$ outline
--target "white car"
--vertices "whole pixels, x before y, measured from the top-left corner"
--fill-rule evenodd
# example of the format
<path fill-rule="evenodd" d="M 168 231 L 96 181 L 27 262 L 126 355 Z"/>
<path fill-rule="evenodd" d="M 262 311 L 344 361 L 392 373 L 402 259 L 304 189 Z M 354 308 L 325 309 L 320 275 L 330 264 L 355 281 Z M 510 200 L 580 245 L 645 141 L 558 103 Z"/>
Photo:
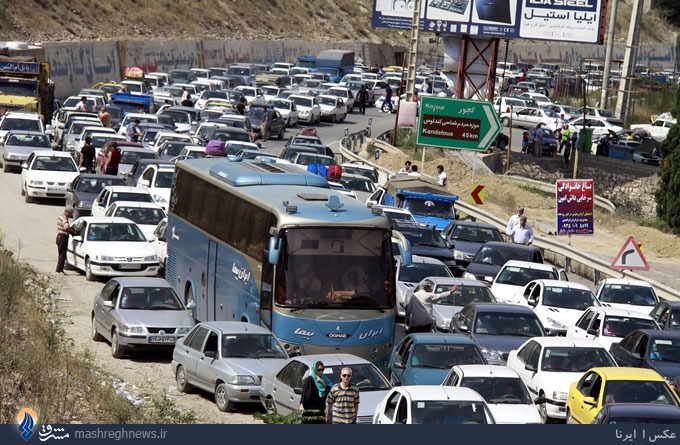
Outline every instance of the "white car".
<path fill-rule="evenodd" d="M 235 90 L 240 91 L 246 99 L 248 103 L 264 103 L 266 102 L 263 91 L 259 88 L 251 86 L 242 85 L 235 88 Z"/>
<path fill-rule="evenodd" d="M 130 220 L 125 218 L 100 216 L 79 217 L 71 226 L 78 234 L 69 236 L 67 251 L 67 264 L 72 267 L 84 271 L 87 281 L 93 281 L 99 276 L 156 276 L 159 270 L 158 258 L 153 248 L 136 224 Z"/>
<path fill-rule="evenodd" d="M 158 165 L 149 165 L 138 180 L 137 187 L 145 189 L 150 193 L 156 203 L 167 211 L 170 197 L 170 193 L 175 170 L 174 166 Z"/>
<path fill-rule="evenodd" d="M 105 212 L 105 216 L 126 218 L 136 223 L 139 228 L 142 232 L 147 240 L 151 240 L 154 236 L 153 234 L 161 220 L 167 217 L 166 213 L 162 207 L 155 203 L 132 201 L 116 201 L 109 206 Z"/>
<path fill-rule="evenodd" d="M 592 139 L 594 142 L 600 136 L 607 136 L 613 133 L 618 134 L 622 132 L 624 128 L 612 124 L 607 120 L 603 118 L 593 117 L 587 117 L 585 121 L 585 126 L 589 127 L 593 130 Z M 568 122 L 570 132 L 574 133 L 574 132 L 578 133 L 584 128 L 584 118 L 581 116 L 574 119 Z"/>
<path fill-rule="evenodd" d="M 415 288 L 421 280 L 427 277 L 454 277 L 449 268 L 441 261 L 433 258 L 413 255 L 411 265 L 404 266 L 399 256 L 396 259 L 396 277 L 397 281 L 396 294 L 396 299 L 397 315 L 401 317 L 405 316 L 405 308 L 406 298 L 408 294 L 413 292 Z M 396 239 L 392 237 L 392 242 L 393 246 L 397 243 Z"/>
<path fill-rule="evenodd" d="M 158 149 L 164 141 L 175 141 L 182 142 L 195 143 L 196 141 L 190 136 L 186 134 L 179 133 L 166 131 L 161 131 L 156 134 L 154 141 L 150 143 L 151 147 L 150 147 L 154 152 L 158 153 Z"/>
<path fill-rule="evenodd" d="M 495 424 L 496 422 L 487 404 L 479 393 L 469 388 L 448 386 L 428 385 L 406 385 L 392 388 L 382 401 L 377 405 L 373 418 L 373 424 Z"/>
<path fill-rule="evenodd" d="M 443 386 L 464 387 L 473 389 L 481 395 L 487 403 L 497 424 L 537 424 L 542 423 L 537 406 L 534 402 L 526 386 L 517 373 L 506 366 L 490 365 L 456 365 L 449 372 L 442 384 Z"/>
<path fill-rule="evenodd" d="M 154 202 L 153 198 L 148 190 L 142 188 L 125 186 L 105 186 L 100 192 L 94 200 L 92 204 L 91 216 L 103 216 L 107 208 L 113 203 L 117 201 L 129 201 Z"/>
<path fill-rule="evenodd" d="M 342 98 L 345 103 L 347 107 L 347 113 L 351 113 L 354 108 L 354 96 L 352 92 L 349 88 L 340 86 L 333 86 L 328 89 L 328 95 L 333 95 Z"/>
<path fill-rule="evenodd" d="M 562 269 L 558 270 L 553 266 L 548 264 L 514 260 L 510 260 L 505 263 L 494 278 L 491 285 L 491 290 L 498 302 L 520 304 L 522 304 L 523 299 L 521 295 L 523 289 L 530 281 L 538 279 L 562 280 L 567 281 L 566 272 Z"/>
<path fill-rule="evenodd" d="M 157 114 L 139 113 L 129 113 L 125 115 L 120 124 L 120 127 L 117 134 L 121 135 L 126 136 L 127 132 L 127 126 L 136 119 L 140 121 L 140 123 L 159 123 L 161 118 Z"/>
<path fill-rule="evenodd" d="M 540 398 L 536 400 L 543 423 L 546 423 L 552 419 L 566 419 L 566 404 L 569 386 L 580 378 L 584 372 L 593 367 L 616 367 L 616 363 L 608 351 L 599 344 L 587 339 L 572 339 L 564 337 L 535 337 L 525 342 L 518 349 L 510 351 L 507 362 L 507 366 L 515 371 L 523 380 L 530 392 L 532 398 Z"/>
<path fill-rule="evenodd" d="M 42 122 L 41 117 L 38 113 L 30 113 L 13 111 L 9 111 L 0 116 L 0 139 L 4 138 L 7 132 L 14 130 L 31 131 L 45 133 L 45 129 Z"/>
<path fill-rule="evenodd" d="M 509 127 L 511 123 L 513 127 L 529 129 L 535 128 L 540 124 L 545 128 L 553 132 L 557 129 L 557 120 L 561 117 L 552 110 L 530 107 L 529 107 L 518 110 L 514 110 L 510 113 L 504 112 L 500 114 L 501 123 L 506 127 Z"/>
<path fill-rule="evenodd" d="M 677 123 L 677 119 L 663 118 L 658 118 L 650 124 L 638 124 L 630 125 L 630 130 L 641 129 L 647 131 L 650 135 L 652 137 L 660 142 L 666 139 L 671 127 Z"/>
<path fill-rule="evenodd" d="M 596 292 L 596 296 L 603 306 L 620 308 L 639 312 L 645 314 L 649 314 L 654 307 L 659 302 L 659 298 L 650 283 L 640 280 L 608 278 L 600 283 Z"/>
<path fill-rule="evenodd" d="M 317 354 L 291 357 L 280 368 L 262 375 L 260 389 L 260 400 L 267 412 L 273 412 L 284 416 L 300 409 L 301 389 L 312 365 L 318 361 L 322 362 L 324 366 L 324 374 L 332 382 L 339 381 L 342 368 L 349 366 L 352 370 L 352 381 L 359 388 L 360 394 L 359 411 L 357 417 L 357 424 L 372 423 L 373 416 L 377 404 L 384 398 L 391 386 L 389 382 L 379 369 L 367 359 L 349 354 Z"/>
<path fill-rule="evenodd" d="M 298 126 L 298 113 L 296 105 L 291 99 L 277 98 L 269 100 L 268 104 L 272 106 L 275 110 L 279 112 L 286 121 L 286 127 Z"/>
<path fill-rule="evenodd" d="M 51 150 L 36 150 L 30 154 L 26 162 L 22 164 L 21 179 L 21 195 L 25 197 L 25 202 L 29 203 L 33 202 L 34 198 L 65 198 L 67 187 L 79 174 L 78 168 L 70 154 L 66 152 L 55 151 Z"/>
<path fill-rule="evenodd" d="M 149 240 L 154 249 L 155 252 L 158 257 L 159 264 L 164 271 L 166 269 L 167 261 L 167 241 L 166 237 L 167 227 L 167 217 L 161 220 L 153 231 L 152 236 Z"/>
<path fill-rule="evenodd" d="M 390 222 L 406 222 L 414 224 L 418 224 L 412 214 L 409 210 L 398 207 L 393 206 L 381 205 L 372 205 L 371 208 L 381 209 L 383 214 L 387 217 Z"/>
<path fill-rule="evenodd" d="M 584 338 L 592 340 L 602 345 L 605 349 L 609 350 L 612 344 L 618 343 L 621 339 L 636 329 L 647 329 L 656 330 L 660 329 L 656 321 L 649 315 L 624 309 L 609 307 L 600 306 L 588 308 L 576 322 L 568 328 L 566 335 L 569 338 Z"/>
<path fill-rule="evenodd" d="M 582 284 L 567 281 L 538 279 L 527 284 L 521 294 L 522 298 L 521 304 L 527 304 L 531 306 L 541 321 L 545 329 L 553 334 L 565 336 L 569 326 L 573 325 L 586 309 L 592 306 L 600 306 L 600 302 L 595 297 L 592 291 Z"/>
<path fill-rule="evenodd" d="M 519 95 L 518 98 L 524 100 L 534 100 L 539 107 L 546 107 L 552 105 L 552 101 L 546 96 L 539 93 L 535 93 L 527 92 Z"/>
<path fill-rule="evenodd" d="M 295 103 L 298 111 L 298 120 L 303 123 L 312 124 L 319 123 L 321 119 L 321 109 L 318 102 L 318 99 L 314 97 L 297 94 L 293 94 L 288 97 L 288 99 Z"/>

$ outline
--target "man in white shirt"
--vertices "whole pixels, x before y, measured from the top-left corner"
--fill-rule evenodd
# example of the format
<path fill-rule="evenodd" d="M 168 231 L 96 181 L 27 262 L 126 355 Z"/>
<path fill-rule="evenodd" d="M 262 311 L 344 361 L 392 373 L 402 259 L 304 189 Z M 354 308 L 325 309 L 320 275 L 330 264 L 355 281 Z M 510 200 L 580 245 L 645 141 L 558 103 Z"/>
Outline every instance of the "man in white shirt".
<path fill-rule="evenodd" d="M 509 234 L 513 239 L 514 243 L 519 244 L 530 245 L 534 242 L 534 237 L 533 230 L 526 224 L 527 220 L 526 214 L 519 217 L 519 225 L 514 228 L 513 232 Z"/>
<path fill-rule="evenodd" d="M 524 207 L 518 204 L 517 209 L 517 213 L 512 215 L 509 220 L 507 224 L 505 233 L 509 236 L 514 232 L 515 227 L 519 225 L 519 220 L 522 215 L 523 215 L 524 211 Z"/>
<path fill-rule="evenodd" d="M 87 112 L 91 111 L 89 106 L 88 103 L 87 97 L 83 96 L 76 106 L 74 110 L 79 111 Z"/>
<path fill-rule="evenodd" d="M 436 167 L 437 168 L 438 176 L 438 184 L 443 187 L 446 188 L 448 185 L 447 175 L 442 164 L 441 166 L 441 164 Z"/>
<path fill-rule="evenodd" d="M 423 307 L 427 310 L 428 314 L 432 315 L 433 301 L 443 297 L 447 296 L 458 289 L 457 285 L 452 286 L 450 290 L 445 292 L 437 293 L 433 293 L 434 283 L 428 279 L 421 282 L 419 290 L 413 294 L 413 297 L 417 298 Z"/>

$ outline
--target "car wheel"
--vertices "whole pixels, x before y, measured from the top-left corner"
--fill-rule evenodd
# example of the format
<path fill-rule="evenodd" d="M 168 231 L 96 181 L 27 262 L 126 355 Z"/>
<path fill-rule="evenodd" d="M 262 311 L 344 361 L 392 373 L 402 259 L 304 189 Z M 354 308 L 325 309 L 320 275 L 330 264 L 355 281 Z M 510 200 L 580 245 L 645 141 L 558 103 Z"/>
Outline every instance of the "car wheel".
<path fill-rule="evenodd" d="M 24 197 L 26 203 L 32 203 L 34 200 L 28 193 L 27 191 L 24 195 L 23 193 L 21 194 L 25 196 Z"/>
<path fill-rule="evenodd" d="M 191 385 L 187 381 L 184 368 L 182 365 L 178 365 L 176 373 L 176 382 L 179 392 L 184 393 L 188 393 L 191 389 Z"/>
<path fill-rule="evenodd" d="M 274 401 L 271 397 L 261 397 L 261 402 L 267 414 L 277 414 L 276 405 Z"/>
<path fill-rule="evenodd" d="M 510 126 L 510 122 L 509 118 L 505 117 L 504 117 L 501 122 L 504 127 L 508 127 Z"/>
<path fill-rule="evenodd" d="M 98 332 L 96 327 L 96 323 L 94 315 L 92 316 L 91 327 L 91 337 L 93 341 L 98 342 L 102 342 L 103 338 Z"/>
<path fill-rule="evenodd" d="M 538 407 L 539 415 L 543 424 L 545 424 L 549 423 L 550 418 L 548 417 L 547 412 L 547 403 L 542 403 L 538 405 Z M 543 397 L 546 395 L 542 391 L 539 393 L 539 397 Z"/>
<path fill-rule="evenodd" d="M 3 172 L 7 173 L 8 172 L 10 171 L 10 168 L 8 164 L 6 163 L 4 163 L 3 166 Z"/>
<path fill-rule="evenodd" d="M 412 315 L 411 313 L 407 313 L 404 319 L 404 326 L 406 334 L 410 334 L 412 331 Z"/>
<path fill-rule="evenodd" d="M 90 261 L 88 257 L 85 260 L 85 277 L 87 281 L 95 281 L 97 277 L 93 274 Z"/>
<path fill-rule="evenodd" d="M 568 410 L 567 409 L 566 418 L 566 424 L 573 424 L 575 423 L 572 416 L 571 412 Z"/>
<path fill-rule="evenodd" d="M 285 125 L 287 127 L 291 127 L 292 125 L 290 117 L 289 117 L 286 122 Z"/>
<path fill-rule="evenodd" d="M 215 402 L 217 406 L 220 411 L 225 412 L 229 411 L 233 409 L 234 402 L 228 401 L 227 386 L 223 383 L 219 383 L 215 390 Z"/>
<path fill-rule="evenodd" d="M 24 186 L 22 182 L 21 191 L 21 196 L 25 196 L 26 193 L 25 192 Z"/>
<path fill-rule="evenodd" d="M 125 355 L 125 348 L 123 347 L 119 344 L 117 332 L 114 330 L 111 337 L 111 348 L 112 356 L 115 358 L 119 359 L 124 357 Z"/>
<path fill-rule="evenodd" d="M 278 136 L 279 141 L 280 140 L 283 140 L 285 135 L 285 127 L 286 129 L 285 125 L 281 130 L 281 131 Z"/>

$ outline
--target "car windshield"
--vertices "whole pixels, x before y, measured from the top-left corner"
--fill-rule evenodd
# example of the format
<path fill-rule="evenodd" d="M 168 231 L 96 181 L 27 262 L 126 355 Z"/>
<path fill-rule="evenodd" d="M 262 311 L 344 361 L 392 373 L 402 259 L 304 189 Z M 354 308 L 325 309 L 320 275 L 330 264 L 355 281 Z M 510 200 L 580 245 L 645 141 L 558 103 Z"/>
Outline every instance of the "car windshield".
<path fill-rule="evenodd" d="M 126 218 L 138 224 L 145 225 L 152 225 L 156 226 L 166 215 L 162 209 L 147 207 L 121 207 L 123 206 L 117 208 L 113 216 Z"/>
<path fill-rule="evenodd" d="M 483 403 L 474 401 L 442 400 L 416 400 L 411 403 L 412 424 L 487 424 L 492 423 L 490 414 L 487 411 Z"/>
<path fill-rule="evenodd" d="M 156 176 L 154 183 L 154 188 L 165 188 L 170 189 L 174 175 L 174 171 L 159 171 Z"/>
<path fill-rule="evenodd" d="M 335 365 L 330 365 L 325 362 L 324 376 L 328 377 L 332 382 L 340 381 L 341 377 L 341 370 L 345 367 L 351 368 L 352 372 L 352 383 L 356 385 L 361 392 L 372 391 L 384 391 L 388 390 L 392 387 L 375 365 L 363 363 L 359 364 L 355 363 L 346 363 Z M 304 374 L 309 376 L 309 370 Z"/>
<path fill-rule="evenodd" d="M 473 333 L 480 335 L 499 335 L 508 336 L 531 337 L 543 336 L 544 332 L 540 321 L 535 314 L 499 312 L 483 312 L 478 314 L 474 324 Z"/>
<path fill-rule="evenodd" d="M 38 149 L 44 148 L 48 149 L 52 149 L 51 143 L 47 137 L 43 134 L 38 135 L 29 133 L 12 133 L 7 140 L 6 145 L 29 147 L 32 147 Z"/>
<path fill-rule="evenodd" d="M 35 160 L 32 165 L 32 170 L 43 171 L 75 172 L 78 170 L 74 162 L 70 157 L 56 156 L 52 157 L 46 156 L 40 156 L 35 158 Z"/>
<path fill-rule="evenodd" d="M 335 107 L 337 103 L 337 99 L 335 98 L 326 97 L 320 96 L 319 101 L 321 105 L 325 105 L 333 107 Z"/>
<path fill-rule="evenodd" d="M 525 268 L 524 267 L 508 266 L 501 270 L 501 271 L 496 279 L 496 283 L 500 284 L 520 286 L 524 286 L 531 281 L 539 279 L 555 280 L 558 279 L 557 273 L 553 269 L 548 270 Z"/>
<path fill-rule="evenodd" d="M 185 146 L 189 145 L 190 143 L 186 141 L 166 141 L 163 145 L 163 154 L 167 156 L 175 156 L 179 155 L 182 150 Z"/>
<path fill-rule="evenodd" d="M 291 96 L 290 98 L 297 106 L 301 106 L 310 108 L 314 106 L 312 98 L 296 97 Z"/>
<path fill-rule="evenodd" d="M 86 239 L 89 241 L 98 241 L 107 242 L 111 241 L 120 242 L 146 242 L 146 239 L 135 223 L 94 223 L 89 226 Z"/>
<path fill-rule="evenodd" d="M 226 74 L 231 75 L 250 76 L 251 74 L 251 69 L 248 67 L 229 67 Z"/>
<path fill-rule="evenodd" d="M 456 225 L 450 235 L 450 240 L 459 241 L 482 243 L 489 241 L 502 241 L 502 238 L 498 229 L 492 228 L 460 225 Z"/>
<path fill-rule="evenodd" d="M 426 246 L 443 248 L 447 248 L 447 245 L 439 233 L 435 230 L 425 228 L 400 226 L 397 228 L 408 240 L 412 245 L 419 246 Z"/>
<path fill-rule="evenodd" d="M 118 177 L 112 177 L 110 178 L 85 178 L 80 180 L 76 188 L 76 191 L 84 193 L 99 193 L 103 188 L 107 186 L 111 186 L 124 185 L 123 179 Z"/>
<path fill-rule="evenodd" d="M 640 318 L 619 316 L 606 316 L 603 331 L 603 335 L 607 337 L 624 337 L 636 329 L 651 329 L 653 330 L 658 329 L 655 322 L 653 320 Z"/>
<path fill-rule="evenodd" d="M 140 159 L 157 159 L 157 155 L 153 152 L 149 150 L 150 151 L 124 151 L 121 156 L 120 164 L 127 164 L 132 165 Z"/>
<path fill-rule="evenodd" d="M 438 201 L 420 199 L 406 198 L 402 207 L 410 211 L 413 215 L 437 217 L 449 219 L 455 218 L 452 202 Z"/>
<path fill-rule="evenodd" d="M 615 116 L 611 111 L 604 109 L 598 109 L 597 112 L 600 116 L 608 118 L 612 117 L 616 117 Z"/>
<path fill-rule="evenodd" d="M 110 135 L 106 136 L 96 136 L 92 137 L 91 142 L 91 143 L 94 147 L 99 149 L 103 148 L 106 143 L 112 140 L 124 140 L 124 138 L 117 138 L 113 135 Z"/>
<path fill-rule="evenodd" d="M 146 202 L 153 202 L 153 198 L 149 193 L 119 192 L 115 192 L 111 194 L 110 204 L 114 202 L 123 201 Z"/>
<path fill-rule="evenodd" d="M 485 399 L 487 403 L 496 404 L 524 404 L 522 405 L 532 404 L 531 398 L 525 386 L 522 382 L 520 378 L 506 378 L 489 376 L 479 377 L 466 377 L 462 378 L 460 386 L 470 388 L 476 391 Z"/>
<path fill-rule="evenodd" d="M 284 100 L 273 100 L 269 102 L 273 107 L 281 109 L 288 110 L 290 107 L 290 101 Z"/>
<path fill-rule="evenodd" d="M 652 287 L 621 284 L 605 284 L 599 295 L 600 302 L 605 303 L 623 304 L 653 307 L 656 303 L 656 299 Z"/>
<path fill-rule="evenodd" d="M 593 367 L 612 367 L 617 366 L 611 357 L 604 348 L 598 347 L 579 347 L 571 345 L 566 347 L 546 347 L 543 351 L 540 370 L 551 372 L 584 372 Z"/>
<path fill-rule="evenodd" d="M 651 403 L 678 406 L 678 401 L 668 385 L 663 381 L 616 380 L 607 380 L 604 389 L 604 399 L 605 403 Z"/>
<path fill-rule="evenodd" d="M 434 304 L 450 306 L 464 306 L 469 303 L 476 302 L 493 303 L 497 301 L 488 287 L 484 285 L 478 286 L 474 286 L 458 285 L 457 290 L 446 295 L 434 301 Z M 450 291 L 452 285 L 437 285 L 434 292 L 437 294 Z"/>
<path fill-rule="evenodd" d="M 545 286 L 542 305 L 560 308 L 580 310 L 584 310 L 591 306 L 598 306 L 599 304 L 593 293 L 589 290 L 585 289 L 570 288 L 557 286 Z"/>
<path fill-rule="evenodd" d="M 295 161 L 296 164 L 306 165 L 313 164 L 319 164 L 327 166 L 336 164 L 335 158 L 328 157 L 309 154 L 304 154 L 300 153 Z"/>
<path fill-rule="evenodd" d="M 410 363 L 413 368 L 421 368 L 449 369 L 453 366 L 467 364 L 485 364 L 486 361 L 478 349 L 474 344 L 437 344 L 439 343 L 425 344 L 419 343 L 414 346 L 413 351 L 410 357 Z"/>
<path fill-rule="evenodd" d="M 254 120 L 260 120 L 263 118 L 264 110 L 263 108 L 257 107 L 253 107 L 248 111 L 247 116 Z"/>
<path fill-rule="evenodd" d="M 191 117 L 188 113 L 176 111 L 168 110 L 164 110 L 160 116 L 164 116 L 168 117 L 172 120 L 173 124 L 191 124 Z"/>
<path fill-rule="evenodd" d="M 670 339 L 657 338 L 652 341 L 650 356 L 650 360 L 655 361 L 662 361 L 674 363 L 680 363 L 680 339 Z"/>
<path fill-rule="evenodd" d="M 368 179 L 354 178 L 347 177 L 343 176 L 340 181 L 344 186 L 351 190 L 359 191 L 364 192 L 368 192 L 372 193 L 377 189 L 374 183 Z"/>
<path fill-rule="evenodd" d="M 228 95 L 227 93 L 223 91 L 206 90 L 201 93 L 201 99 L 219 98 L 224 99 L 228 99 Z"/>
<path fill-rule="evenodd" d="M 371 168 L 372 169 L 362 168 L 358 167 L 349 165 L 343 165 L 342 167 L 343 173 L 363 176 L 367 178 L 376 184 L 378 181 L 378 174 L 376 170 Z M 321 144 L 321 142 L 319 139 L 318 143 Z"/>
<path fill-rule="evenodd" d="M 452 274 L 449 268 L 443 264 L 427 263 L 413 263 L 407 266 L 403 264 L 399 270 L 398 281 L 414 283 L 418 283 L 423 279 L 430 276 L 451 277 Z"/>
<path fill-rule="evenodd" d="M 222 358 L 277 358 L 286 359 L 287 355 L 272 334 L 224 334 L 222 337 Z"/>
<path fill-rule="evenodd" d="M 121 294 L 120 308 L 130 310 L 165 310 L 180 311 L 185 309 L 180 300 L 172 288 L 168 287 L 139 287 L 131 286 L 124 288 Z"/>

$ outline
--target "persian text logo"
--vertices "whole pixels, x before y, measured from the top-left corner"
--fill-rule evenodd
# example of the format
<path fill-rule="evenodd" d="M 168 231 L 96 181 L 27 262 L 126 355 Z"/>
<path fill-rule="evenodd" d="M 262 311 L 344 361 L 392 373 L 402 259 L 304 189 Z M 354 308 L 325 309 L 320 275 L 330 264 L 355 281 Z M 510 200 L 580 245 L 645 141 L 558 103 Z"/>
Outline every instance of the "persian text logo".
<path fill-rule="evenodd" d="M 33 430 L 38 419 L 36 412 L 30 408 L 22 408 L 17 415 L 18 429 L 22 437 L 27 441 L 31 438 L 33 434 Z"/>

